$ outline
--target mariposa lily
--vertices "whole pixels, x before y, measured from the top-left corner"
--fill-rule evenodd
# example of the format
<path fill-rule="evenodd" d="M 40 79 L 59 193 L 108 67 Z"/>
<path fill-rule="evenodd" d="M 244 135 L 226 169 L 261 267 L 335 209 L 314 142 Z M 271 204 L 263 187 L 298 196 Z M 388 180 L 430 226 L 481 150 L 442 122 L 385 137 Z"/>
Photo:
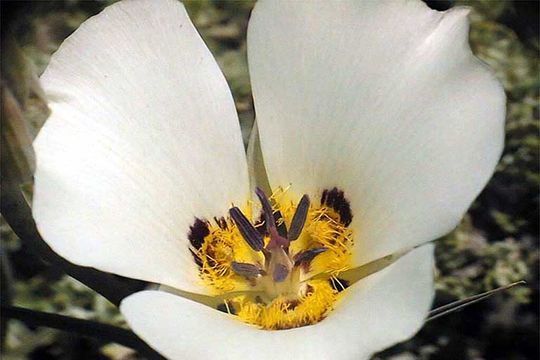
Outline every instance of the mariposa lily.
<path fill-rule="evenodd" d="M 52 113 L 34 144 L 37 157 L 33 211 L 39 231 L 54 250 L 74 263 L 161 285 L 159 289 L 138 292 L 122 300 L 120 309 L 135 332 L 163 355 L 172 359 L 197 358 L 297 358 L 360 359 L 413 336 L 423 324 L 433 299 L 433 247 L 429 242 L 451 231 L 491 176 L 503 148 L 505 97 L 501 86 L 487 67 L 474 57 L 468 45 L 467 9 L 457 8 L 444 12 L 433 11 L 419 1 L 258 1 L 251 16 L 248 32 L 248 58 L 257 120 L 246 156 L 233 99 L 221 71 L 195 29 L 181 3 L 170 0 L 135 0 L 118 2 L 87 21 L 59 47 L 41 78 Z"/>

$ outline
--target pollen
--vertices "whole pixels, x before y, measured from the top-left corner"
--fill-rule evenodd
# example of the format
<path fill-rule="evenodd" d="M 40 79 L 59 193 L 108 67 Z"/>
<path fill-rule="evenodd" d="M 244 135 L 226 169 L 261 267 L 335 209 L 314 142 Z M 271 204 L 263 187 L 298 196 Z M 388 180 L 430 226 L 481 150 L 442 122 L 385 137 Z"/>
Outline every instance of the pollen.
<path fill-rule="evenodd" d="M 268 304 L 255 302 L 245 296 L 237 298 L 232 302 L 240 319 L 247 323 L 255 325 L 268 330 L 278 330 L 287 329 L 314 324 L 325 318 L 328 312 L 332 310 L 339 296 L 338 292 L 326 281 L 314 281 L 305 286 L 304 294 L 294 297 L 281 295 L 274 299 Z"/>
<path fill-rule="evenodd" d="M 269 197 L 259 188 L 256 192 L 262 208 L 252 210 L 253 204 L 246 204 L 245 208 L 232 207 L 227 217 L 203 222 L 205 228 L 200 239 L 194 242 L 199 246 L 191 248 L 199 268 L 200 279 L 213 295 L 228 295 L 223 308 L 244 322 L 266 330 L 276 330 L 293 328 L 314 324 L 324 319 L 334 308 L 342 295 L 343 286 L 337 286 L 339 273 L 350 268 L 352 255 L 353 235 L 349 226 L 351 214 L 343 194 L 336 189 L 324 191 L 319 204 L 312 204 L 308 196 L 304 195 L 299 201 L 293 201 L 288 189 L 278 188 Z M 313 276 L 326 273 L 326 278 Z"/>

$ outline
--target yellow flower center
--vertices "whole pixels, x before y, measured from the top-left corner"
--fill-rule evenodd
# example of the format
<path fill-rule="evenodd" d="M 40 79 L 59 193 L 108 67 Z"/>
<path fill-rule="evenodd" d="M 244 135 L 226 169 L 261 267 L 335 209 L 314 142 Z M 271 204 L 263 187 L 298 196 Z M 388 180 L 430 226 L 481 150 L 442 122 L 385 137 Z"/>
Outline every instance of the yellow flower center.
<path fill-rule="evenodd" d="M 334 308 L 341 292 L 348 285 L 338 278 L 338 274 L 351 266 L 352 232 L 348 227 L 351 220 L 350 208 L 341 191 L 334 189 L 324 191 L 320 203 L 314 206 L 306 195 L 297 203 L 291 200 L 286 190 L 279 188 L 268 198 L 259 188 L 257 193 L 263 206 L 261 219 L 252 219 L 250 203 L 243 210 L 232 208 L 228 217 L 209 221 L 198 220 L 191 230 L 192 251 L 200 270 L 200 278 L 214 295 L 233 293 L 223 305 L 223 310 L 236 315 L 244 322 L 269 330 L 293 328 L 318 323 Z M 314 275 L 324 274 L 328 276 L 313 279 Z M 270 218 L 266 212 L 272 213 Z"/>

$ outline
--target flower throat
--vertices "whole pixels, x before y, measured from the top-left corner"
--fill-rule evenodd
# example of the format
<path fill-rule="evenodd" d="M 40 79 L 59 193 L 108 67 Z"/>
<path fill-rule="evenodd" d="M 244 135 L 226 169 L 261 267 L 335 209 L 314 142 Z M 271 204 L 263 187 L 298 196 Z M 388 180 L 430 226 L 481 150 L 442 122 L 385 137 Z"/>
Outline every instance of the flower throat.
<path fill-rule="evenodd" d="M 227 218 L 214 219 L 213 223 L 197 219 L 192 227 L 189 236 L 195 261 L 199 266 L 201 279 L 214 295 L 230 294 L 219 309 L 238 316 L 242 321 L 269 330 L 287 329 L 313 324 L 322 320 L 334 307 L 340 296 L 340 292 L 349 285 L 339 279 L 337 274 L 349 268 L 351 263 L 352 233 L 348 226 L 352 218 L 349 205 L 342 192 L 335 188 L 323 192 L 319 206 L 314 206 L 306 194 L 296 203 L 291 200 L 285 190 L 279 188 L 269 197 L 258 187 L 256 193 L 262 208 L 261 220 L 250 220 L 251 211 L 249 205 L 244 212 L 239 207 L 232 207 Z"/>

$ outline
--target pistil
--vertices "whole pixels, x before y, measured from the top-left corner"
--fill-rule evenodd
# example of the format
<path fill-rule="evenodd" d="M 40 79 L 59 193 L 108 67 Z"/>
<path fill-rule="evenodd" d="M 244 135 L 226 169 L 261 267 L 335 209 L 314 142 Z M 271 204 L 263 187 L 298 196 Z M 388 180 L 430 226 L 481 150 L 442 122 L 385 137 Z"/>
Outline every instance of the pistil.
<path fill-rule="evenodd" d="M 255 279 L 261 276 L 271 277 L 271 279 L 263 279 L 264 286 L 268 291 L 270 287 L 274 295 L 280 295 L 275 289 L 284 289 L 288 292 L 293 292 L 297 289 L 291 289 L 286 286 L 274 286 L 277 284 L 269 284 L 269 280 L 275 283 L 284 283 L 287 279 L 290 284 L 298 284 L 299 272 L 294 272 L 294 279 L 290 278 L 293 273 L 293 267 L 308 263 L 317 255 L 327 249 L 313 249 L 293 258 L 289 254 L 289 243 L 299 238 L 305 224 L 310 204 L 309 198 L 306 194 L 299 201 L 288 232 L 285 223 L 281 224 L 288 236 L 286 237 L 280 235 L 276 221 L 269 198 L 261 189 L 257 187 L 256 194 L 260 201 L 262 208 L 266 227 L 270 238 L 266 246 L 261 235 L 238 207 L 230 208 L 230 214 L 246 243 L 255 251 L 262 251 L 266 259 L 264 269 L 255 264 L 232 262 L 231 267 L 235 273 L 249 279 Z"/>

